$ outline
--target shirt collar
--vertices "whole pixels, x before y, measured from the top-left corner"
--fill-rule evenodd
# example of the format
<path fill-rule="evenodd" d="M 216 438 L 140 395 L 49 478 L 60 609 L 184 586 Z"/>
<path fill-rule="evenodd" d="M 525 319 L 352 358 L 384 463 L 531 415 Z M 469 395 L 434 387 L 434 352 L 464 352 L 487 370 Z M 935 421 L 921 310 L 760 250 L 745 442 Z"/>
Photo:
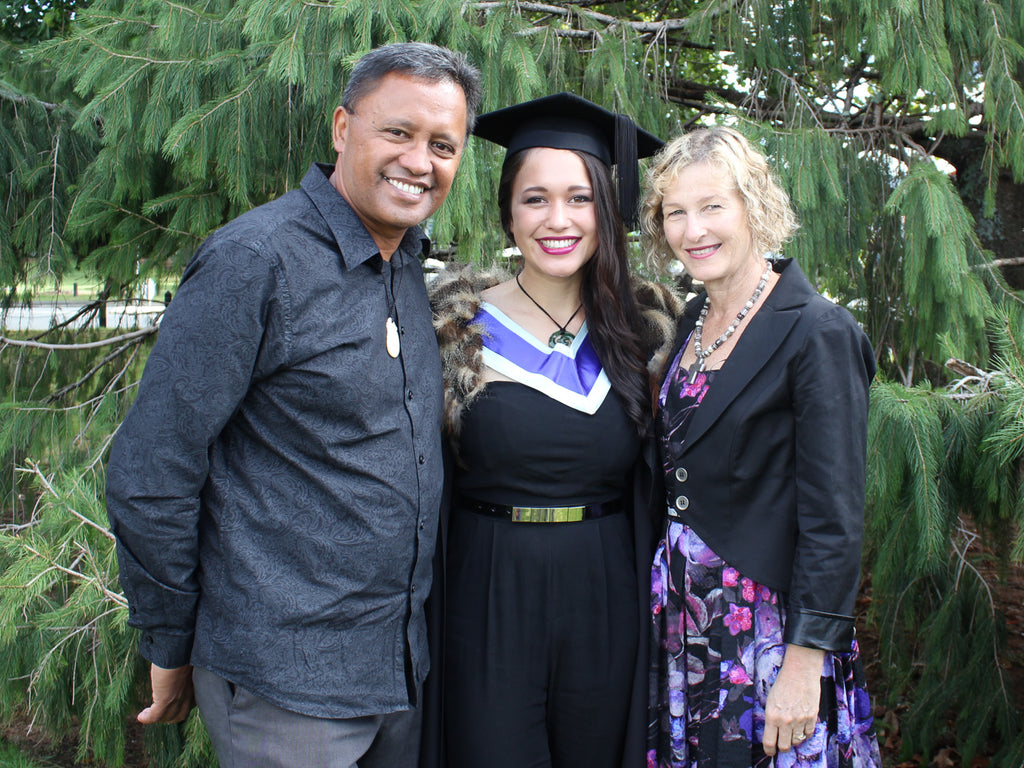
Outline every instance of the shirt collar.
<path fill-rule="evenodd" d="M 351 269 L 379 255 L 380 249 L 347 201 L 329 181 L 334 168 L 331 164 L 313 163 L 302 181 L 301 186 L 324 219 L 338 245 L 341 260 L 346 269 Z M 400 267 L 404 259 L 416 258 L 422 253 L 425 257 L 429 252 L 430 242 L 418 225 L 407 230 L 396 252 L 401 258 L 397 260 L 393 259 L 393 266 Z"/>

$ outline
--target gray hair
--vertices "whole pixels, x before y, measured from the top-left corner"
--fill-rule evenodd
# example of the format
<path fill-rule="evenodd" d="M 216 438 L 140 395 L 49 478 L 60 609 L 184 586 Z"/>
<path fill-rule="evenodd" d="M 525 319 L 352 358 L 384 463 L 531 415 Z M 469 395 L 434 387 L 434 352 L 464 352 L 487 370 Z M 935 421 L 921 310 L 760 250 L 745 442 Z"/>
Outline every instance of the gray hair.
<path fill-rule="evenodd" d="M 481 72 L 470 63 L 464 54 L 431 44 L 418 42 L 406 42 L 385 45 L 372 50 L 357 61 L 342 95 L 341 106 L 351 113 L 355 113 L 355 107 L 363 97 L 374 90 L 380 80 L 392 72 L 435 83 L 450 82 L 459 86 L 464 93 L 467 110 L 467 137 L 472 131 L 482 98 Z"/>

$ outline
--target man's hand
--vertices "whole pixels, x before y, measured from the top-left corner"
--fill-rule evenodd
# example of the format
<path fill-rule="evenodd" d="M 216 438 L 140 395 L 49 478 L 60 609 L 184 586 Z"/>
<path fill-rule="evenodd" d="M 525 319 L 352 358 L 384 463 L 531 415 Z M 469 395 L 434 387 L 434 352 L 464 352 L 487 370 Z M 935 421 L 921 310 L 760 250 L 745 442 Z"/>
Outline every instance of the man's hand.
<path fill-rule="evenodd" d="M 192 667 L 188 665 L 173 669 L 165 669 L 151 664 L 152 704 L 137 715 L 139 723 L 148 724 L 181 722 L 185 720 L 195 703 L 192 679 Z"/>
<path fill-rule="evenodd" d="M 788 644 L 786 648 L 783 664 L 774 684 L 769 692 L 765 709 L 765 728 L 763 742 L 764 751 L 769 756 L 773 756 L 779 751 L 786 751 L 813 735 L 820 703 L 821 677 L 824 655 L 824 651 Z"/>

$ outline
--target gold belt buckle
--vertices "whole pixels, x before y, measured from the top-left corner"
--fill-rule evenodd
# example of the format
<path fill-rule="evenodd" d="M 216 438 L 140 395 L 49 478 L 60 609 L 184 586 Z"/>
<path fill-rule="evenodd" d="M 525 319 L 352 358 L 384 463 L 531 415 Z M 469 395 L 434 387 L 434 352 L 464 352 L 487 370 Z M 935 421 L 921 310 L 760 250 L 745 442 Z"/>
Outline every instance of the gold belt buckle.
<path fill-rule="evenodd" d="M 511 520 L 522 522 L 547 523 L 570 522 L 578 522 L 584 519 L 586 506 L 573 506 L 571 507 L 512 507 Z"/>

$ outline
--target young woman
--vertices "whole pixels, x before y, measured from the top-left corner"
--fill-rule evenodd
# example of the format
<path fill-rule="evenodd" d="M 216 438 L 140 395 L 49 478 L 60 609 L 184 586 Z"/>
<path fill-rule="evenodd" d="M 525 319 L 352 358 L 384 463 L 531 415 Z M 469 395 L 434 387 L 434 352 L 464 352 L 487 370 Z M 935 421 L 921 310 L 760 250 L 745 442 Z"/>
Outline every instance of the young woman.
<path fill-rule="evenodd" d="M 635 166 L 636 153 L 651 155 L 662 143 L 632 123 L 572 94 L 560 94 L 481 116 L 474 133 L 508 148 L 498 194 L 501 225 L 522 254 L 521 268 L 513 277 L 459 273 L 434 289 L 435 319 L 445 365 L 447 428 L 456 462 L 446 556 L 444 626 L 444 731 L 450 768 L 615 768 L 642 765 L 646 691 L 646 576 L 641 575 L 654 550 L 647 501 L 652 476 L 641 451 L 651 420 L 651 378 L 647 367 L 656 348 L 671 337 L 673 296 L 653 284 L 638 288 L 649 307 L 638 307 L 628 269 L 624 232 L 610 166 Z M 620 178 L 626 212 L 635 210 L 636 193 Z M 633 151 L 613 154 L 617 131 Z"/>

